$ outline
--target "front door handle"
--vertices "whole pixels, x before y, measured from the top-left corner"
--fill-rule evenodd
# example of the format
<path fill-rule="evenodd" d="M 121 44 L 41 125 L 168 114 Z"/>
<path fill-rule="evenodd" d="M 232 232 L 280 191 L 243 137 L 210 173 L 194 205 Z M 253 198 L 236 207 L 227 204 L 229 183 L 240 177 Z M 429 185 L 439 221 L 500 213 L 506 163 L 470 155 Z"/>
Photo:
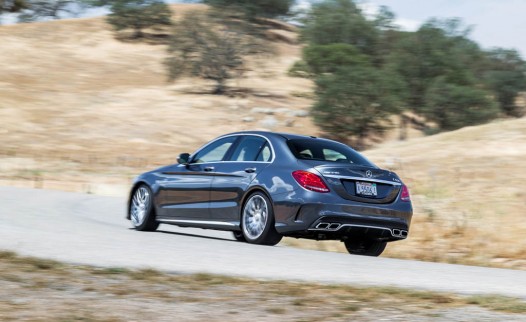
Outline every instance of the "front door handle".
<path fill-rule="evenodd" d="M 215 168 L 211 166 L 210 167 L 206 167 L 205 166 L 204 171 L 209 172 L 214 171 Z"/>
<path fill-rule="evenodd" d="M 244 171 L 247 173 L 252 173 L 256 172 L 256 168 L 246 168 Z"/>

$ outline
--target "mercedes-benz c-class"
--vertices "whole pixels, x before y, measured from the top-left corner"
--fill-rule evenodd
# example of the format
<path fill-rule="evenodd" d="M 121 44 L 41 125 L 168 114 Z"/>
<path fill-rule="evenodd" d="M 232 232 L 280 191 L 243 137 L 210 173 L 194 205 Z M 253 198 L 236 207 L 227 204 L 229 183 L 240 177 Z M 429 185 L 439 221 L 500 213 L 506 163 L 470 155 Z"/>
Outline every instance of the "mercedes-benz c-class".
<path fill-rule="evenodd" d="M 408 188 L 394 172 L 379 168 L 359 153 L 347 145 L 331 140 L 309 136 L 258 131 L 248 131 L 223 135 L 209 142 L 192 154 L 182 153 L 174 164 L 141 174 L 134 180 L 130 193 L 127 216 L 137 231 L 155 231 L 161 223 L 180 226 L 232 231 L 237 240 L 255 244 L 272 245 L 279 243 L 283 236 L 321 240 L 341 240 L 351 254 L 378 256 L 384 251 L 387 243 L 407 238 L 412 216 L 412 206 Z"/>

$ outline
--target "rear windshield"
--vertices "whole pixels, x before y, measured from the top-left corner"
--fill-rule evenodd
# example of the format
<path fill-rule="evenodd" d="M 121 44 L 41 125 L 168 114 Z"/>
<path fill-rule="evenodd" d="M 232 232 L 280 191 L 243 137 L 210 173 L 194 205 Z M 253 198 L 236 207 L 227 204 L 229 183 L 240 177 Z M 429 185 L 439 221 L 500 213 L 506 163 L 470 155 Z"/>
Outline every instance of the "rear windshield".
<path fill-rule="evenodd" d="M 343 144 L 332 141 L 312 138 L 313 139 L 292 139 L 287 141 L 288 146 L 297 159 L 323 161 L 336 162 L 348 164 L 352 164 L 375 167 L 375 165 L 353 149 Z"/>

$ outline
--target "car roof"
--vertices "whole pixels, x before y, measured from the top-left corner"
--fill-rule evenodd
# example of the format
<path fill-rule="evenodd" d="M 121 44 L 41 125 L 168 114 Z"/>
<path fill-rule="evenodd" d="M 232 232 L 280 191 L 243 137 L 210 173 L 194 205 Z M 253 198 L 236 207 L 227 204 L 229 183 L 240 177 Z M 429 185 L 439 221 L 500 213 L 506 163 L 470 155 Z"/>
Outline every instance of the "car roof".
<path fill-rule="evenodd" d="M 226 134 L 223 136 L 230 135 L 247 135 L 251 134 L 260 135 L 268 137 L 273 136 L 280 136 L 288 140 L 293 139 L 301 139 L 316 138 L 315 136 L 311 136 L 295 134 L 285 133 L 280 132 L 262 131 L 240 131 L 238 132 L 237 132 Z"/>

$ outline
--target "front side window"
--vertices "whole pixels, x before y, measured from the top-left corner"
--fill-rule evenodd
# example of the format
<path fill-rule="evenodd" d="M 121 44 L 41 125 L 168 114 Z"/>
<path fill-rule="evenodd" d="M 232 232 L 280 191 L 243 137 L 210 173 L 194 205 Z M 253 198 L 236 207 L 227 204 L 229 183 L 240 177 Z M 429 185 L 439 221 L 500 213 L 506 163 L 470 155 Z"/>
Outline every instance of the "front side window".
<path fill-rule="evenodd" d="M 202 163 L 215 162 L 222 161 L 230 147 L 235 141 L 238 137 L 232 136 L 233 137 L 228 137 L 217 140 L 213 142 L 206 146 L 197 153 L 194 157 L 192 163 Z"/>

